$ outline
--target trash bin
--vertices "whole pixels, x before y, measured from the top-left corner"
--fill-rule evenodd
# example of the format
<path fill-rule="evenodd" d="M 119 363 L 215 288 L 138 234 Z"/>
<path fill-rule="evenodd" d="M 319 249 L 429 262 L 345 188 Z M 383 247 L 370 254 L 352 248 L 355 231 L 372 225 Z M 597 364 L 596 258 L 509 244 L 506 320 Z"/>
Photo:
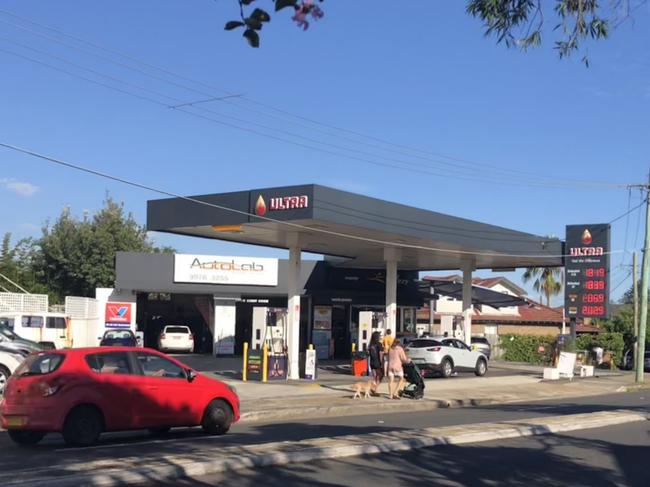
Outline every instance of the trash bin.
<path fill-rule="evenodd" d="M 368 356 L 366 352 L 356 352 L 352 354 L 352 365 L 351 367 L 353 376 L 363 376 L 368 374 Z"/>

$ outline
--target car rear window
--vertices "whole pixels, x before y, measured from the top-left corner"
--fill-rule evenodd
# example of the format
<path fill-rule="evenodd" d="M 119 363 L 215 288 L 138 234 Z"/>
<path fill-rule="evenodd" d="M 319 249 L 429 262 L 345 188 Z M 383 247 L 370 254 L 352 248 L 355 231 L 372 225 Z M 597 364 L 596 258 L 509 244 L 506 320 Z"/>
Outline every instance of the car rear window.
<path fill-rule="evenodd" d="M 476 338 L 472 338 L 471 341 L 473 343 L 478 343 L 489 344 L 488 340 L 486 338 L 478 337 Z"/>
<path fill-rule="evenodd" d="M 437 346 L 441 346 L 441 343 L 435 340 L 427 339 L 417 339 L 419 340 L 415 340 L 409 344 L 409 348 L 424 348 Z"/>
<path fill-rule="evenodd" d="M 130 331 L 109 331 L 105 333 L 104 338 L 107 339 L 111 340 L 122 339 L 129 339 L 134 337 Z"/>
<path fill-rule="evenodd" d="M 168 333 L 183 333 L 187 334 L 189 333 L 189 329 L 185 327 L 181 326 L 169 326 L 165 328 L 165 332 Z"/>
<path fill-rule="evenodd" d="M 45 353 L 43 354 L 31 355 L 27 357 L 25 361 L 18 367 L 14 373 L 17 377 L 18 376 L 45 375 L 56 371 L 61 365 L 65 359 L 65 355 L 56 353 Z"/>
<path fill-rule="evenodd" d="M 55 329 L 65 329 L 67 328 L 66 323 L 66 319 L 62 317 L 47 317 L 46 320 L 46 328 Z"/>

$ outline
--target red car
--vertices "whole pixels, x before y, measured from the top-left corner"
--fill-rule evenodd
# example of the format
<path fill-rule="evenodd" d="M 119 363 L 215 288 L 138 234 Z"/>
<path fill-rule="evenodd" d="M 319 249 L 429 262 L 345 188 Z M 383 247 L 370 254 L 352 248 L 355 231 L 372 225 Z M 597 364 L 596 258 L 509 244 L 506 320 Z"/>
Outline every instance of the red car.
<path fill-rule="evenodd" d="M 239 399 L 234 389 L 219 381 L 203 376 L 180 362 L 155 350 L 130 347 L 103 347 L 46 351 L 31 354 L 16 370 L 7 383 L 4 400 L 0 405 L 0 424 L 17 444 L 37 444 L 48 432 L 61 432 L 66 443 L 70 445 L 85 446 L 95 443 L 102 432 L 135 429 L 148 429 L 153 433 L 164 433 L 172 427 L 201 425 L 207 433 L 217 435 L 226 433 L 233 422 L 239 421 Z"/>

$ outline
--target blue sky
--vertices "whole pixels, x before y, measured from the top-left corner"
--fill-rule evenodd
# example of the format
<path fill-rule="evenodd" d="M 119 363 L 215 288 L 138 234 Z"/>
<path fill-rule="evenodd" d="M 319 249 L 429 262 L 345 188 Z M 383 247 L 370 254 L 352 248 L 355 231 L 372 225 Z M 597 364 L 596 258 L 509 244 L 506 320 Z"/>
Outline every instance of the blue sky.
<path fill-rule="evenodd" d="M 641 201 L 638 190 L 495 184 L 497 169 L 477 165 L 472 172 L 451 168 L 453 161 L 381 144 L 364 138 L 362 146 L 321 132 L 335 132 L 276 112 L 248 101 L 252 99 L 286 111 L 402 145 L 509 170 L 526 171 L 552 182 L 567 178 L 618 183 L 644 182 L 650 165 L 650 11 L 648 6 L 637 9 L 633 20 L 620 26 L 607 42 L 587 43 L 592 67 L 585 69 L 578 56 L 560 61 L 552 47 L 554 32 L 546 32 L 544 47 L 522 54 L 484 38 L 481 24 L 464 13 L 464 2 L 391 2 L 326 0 L 325 17 L 304 33 L 290 22 L 288 13 L 277 14 L 262 33 L 262 48 L 250 49 L 237 33 L 224 32 L 223 23 L 238 16 L 235 0 L 154 0 L 95 2 L 64 0 L 0 0 L 1 9 L 215 87 L 192 85 L 195 91 L 166 83 L 92 56 L 87 49 L 71 49 L 33 32 L 47 32 L 31 25 L 31 32 L 15 27 L 25 23 L 0 12 L 0 140 L 181 194 L 199 194 L 314 182 L 536 234 L 563 236 L 565 224 L 608 222 Z M 19 237 L 39 235 L 41 225 L 69 205 L 77 215 L 100 208 L 107 190 L 144 224 L 146 200 L 156 195 L 60 168 L 5 150 L 0 150 L 0 230 Z M 381 162 L 400 166 L 402 160 L 427 165 L 426 174 L 372 164 L 267 138 L 164 107 L 207 98 L 199 92 L 217 95 L 242 93 L 246 98 L 203 104 L 200 114 L 213 118 L 227 116 L 247 120 L 246 127 L 301 143 L 340 152 L 331 145 L 381 155 Z M 134 84 L 161 93 L 156 104 L 125 95 L 8 54 L 7 50 L 100 80 L 52 55 L 127 82 L 120 87 L 135 92 Z M 155 241 L 185 252 L 283 256 L 285 252 L 154 234 Z M 639 210 L 613 224 L 613 249 L 629 251 L 642 245 Z M 629 254 L 615 254 L 612 259 L 614 299 L 628 287 Z M 508 276 L 520 285 L 519 272 Z M 450 177 L 456 170 L 464 179 Z"/>

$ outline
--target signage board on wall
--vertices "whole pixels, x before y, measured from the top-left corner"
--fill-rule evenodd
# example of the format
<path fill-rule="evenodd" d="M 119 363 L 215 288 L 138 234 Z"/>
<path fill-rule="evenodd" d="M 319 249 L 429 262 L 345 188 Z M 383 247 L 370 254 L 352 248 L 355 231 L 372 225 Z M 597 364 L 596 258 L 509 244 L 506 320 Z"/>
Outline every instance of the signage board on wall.
<path fill-rule="evenodd" d="M 328 306 L 315 306 L 314 309 L 313 328 L 316 330 L 330 330 L 332 322 L 332 307 Z"/>
<path fill-rule="evenodd" d="M 174 254 L 174 283 L 196 283 L 234 285 L 278 286 L 278 259 L 245 257 L 196 255 L 190 254 Z"/>
<path fill-rule="evenodd" d="M 107 302 L 105 309 L 105 320 L 104 320 L 106 327 L 121 328 L 127 328 L 131 326 L 132 303 L 124 302 Z"/>
<path fill-rule="evenodd" d="M 595 224 L 591 225 L 570 225 L 566 226 L 565 269 L 565 315 L 569 318 L 591 318 L 606 319 L 608 315 L 608 310 L 610 286 L 610 256 L 611 228 L 609 224 Z"/>

